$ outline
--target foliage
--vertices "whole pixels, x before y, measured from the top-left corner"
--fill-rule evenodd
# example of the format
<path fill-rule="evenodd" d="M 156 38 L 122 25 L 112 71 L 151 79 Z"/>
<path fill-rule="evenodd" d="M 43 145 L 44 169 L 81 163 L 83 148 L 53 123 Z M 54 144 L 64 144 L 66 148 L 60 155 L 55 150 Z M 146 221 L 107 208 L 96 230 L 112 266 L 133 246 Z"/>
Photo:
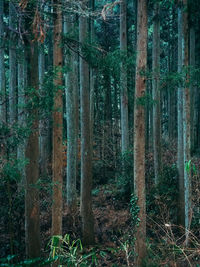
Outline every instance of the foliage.
<path fill-rule="evenodd" d="M 153 218 L 164 223 L 170 221 L 176 223 L 177 200 L 178 196 L 178 173 L 175 165 L 171 165 L 173 166 L 163 166 L 163 168 L 160 179 L 159 183 L 156 187 L 152 187 L 150 191 L 148 192 L 147 197 L 147 211 L 150 216 L 153 216 Z"/>
<path fill-rule="evenodd" d="M 71 235 L 67 234 L 64 237 L 60 236 L 53 236 L 50 243 L 50 254 L 49 259 L 54 259 L 52 260 L 58 261 L 65 266 L 77 267 L 81 267 L 98 266 L 97 263 L 97 259 L 95 251 L 88 251 L 88 253 L 85 253 L 80 239 L 76 240 L 71 240 L 70 236 Z"/>
<path fill-rule="evenodd" d="M 54 261 L 51 259 L 45 259 L 39 258 L 29 259 L 21 261 L 20 262 L 16 261 L 17 256 L 15 255 L 9 255 L 5 258 L 1 258 L 0 261 L 0 266 L 11 267 L 13 266 L 18 267 L 22 267 L 35 266 L 37 265 L 38 267 L 43 266 L 50 266 L 48 265 Z M 15 263 L 12 262 L 15 261 Z"/>
<path fill-rule="evenodd" d="M 131 194 L 130 207 L 130 211 L 132 218 L 132 228 L 137 229 L 135 228 L 139 225 L 140 219 L 138 217 L 138 216 L 140 209 L 138 205 L 137 204 L 138 198 L 133 194 Z"/>

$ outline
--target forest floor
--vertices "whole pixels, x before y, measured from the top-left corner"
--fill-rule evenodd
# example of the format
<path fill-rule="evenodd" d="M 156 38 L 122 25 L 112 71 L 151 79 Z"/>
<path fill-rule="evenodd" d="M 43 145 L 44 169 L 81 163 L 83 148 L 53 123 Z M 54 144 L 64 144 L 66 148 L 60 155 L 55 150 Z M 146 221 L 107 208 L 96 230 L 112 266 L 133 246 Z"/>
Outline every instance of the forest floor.
<path fill-rule="evenodd" d="M 85 250 L 76 257 L 80 259 L 82 253 L 88 254 L 92 251 L 95 251 L 97 266 L 117 267 L 134 266 L 134 231 L 132 225 L 132 220 L 130 210 L 130 204 L 126 201 L 119 200 L 116 196 L 115 186 L 111 184 L 99 186 L 93 190 L 93 208 L 95 223 L 95 229 L 96 245 Z M 185 252 L 176 235 L 177 230 L 171 228 L 165 223 L 161 224 L 161 220 L 158 222 L 152 221 L 152 218 L 147 217 L 147 232 L 148 236 L 147 251 L 148 256 L 143 266 L 154 267 L 162 266 L 169 267 L 185 267 L 189 266 L 200 267 L 200 236 L 195 237 L 196 247 L 192 243 L 192 247 L 188 248 L 189 253 Z M 63 233 L 70 235 L 71 240 L 79 240 L 81 233 L 81 220 L 79 214 L 79 210 L 72 220 L 66 205 L 64 209 L 63 226 Z M 42 222 L 46 221 L 48 224 L 42 226 L 43 239 L 46 244 L 50 236 L 50 220 L 49 215 L 45 212 L 43 215 Z"/>
<path fill-rule="evenodd" d="M 131 251 L 126 251 L 123 246 L 127 240 L 128 235 L 130 235 L 131 231 L 131 216 L 129 211 L 130 209 L 129 205 L 125 202 L 123 203 L 115 198 L 113 194 L 113 188 L 109 185 L 103 185 L 93 190 L 93 209 L 95 224 L 95 243 L 94 247 L 90 247 L 85 253 L 90 253 L 90 251 L 94 249 L 96 252 L 97 261 L 99 266 L 107 266 L 118 267 L 127 266 L 127 257 L 126 253 Z M 70 215 L 66 205 L 64 205 L 63 228 L 63 233 L 70 235 L 71 240 L 79 240 L 81 233 L 81 219 L 79 215 L 79 210 L 71 219 L 71 215 Z M 49 218 L 49 213 L 46 211 L 42 213 L 41 223 L 42 239 L 44 243 L 42 246 L 47 248 L 42 252 L 47 255 L 50 248 L 44 245 L 47 244 L 50 237 L 51 225 L 51 218 Z"/>
<path fill-rule="evenodd" d="M 153 267 L 163 266 L 164 267 L 185 267 L 189 266 L 200 267 L 200 218 L 193 219 L 191 227 L 193 231 L 190 235 L 190 241 L 187 249 L 184 245 L 184 238 L 180 238 L 180 232 L 176 225 L 177 211 L 177 202 L 175 194 L 177 191 L 177 172 L 175 164 L 176 160 L 176 153 L 172 150 L 166 150 L 163 159 L 165 166 L 163 185 L 159 190 L 163 195 L 158 195 L 152 189 L 153 157 L 151 152 L 147 156 L 147 259 L 144 266 Z M 82 251 L 78 248 L 76 256 L 79 261 L 86 254 L 96 255 L 92 260 L 97 260 L 97 266 L 117 267 L 134 266 L 134 230 L 132 217 L 130 211 L 131 206 L 128 198 L 124 195 L 119 195 L 119 186 L 115 178 L 104 184 L 97 184 L 92 191 L 93 207 L 95 226 L 95 245 Z M 5 215 L 0 217 L 0 250 L 1 258 L 11 254 L 10 250 L 9 225 L 13 226 L 14 232 L 14 237 L 17 243 L 15 254 L 19 254 L 19 260 L 24 259 L 25 252 L 24 223 L 24 198 L 22 194 L 19 204 L 16 202 L 16 209 L 9 223 L 8 219 Z M 43 191 L 41 189 L 41 224 L 42 256 L 47 259 L 50 253 L 51 231 L 51 200 L 50 188 L 51 180 L 46 185 L 41 184 Z M 63 215 L 63 235 L 69 234 L 71 241 L 81 239 L 81 219 L 79 213 L 79 209 L 72 215 L 68 209 L 66 204 L 64 204 Z M 193 175 L 193 192 L 194 200 L 193 202 L 196 206 L 200 205 L 200 182 L 199 175 Z M 200 174 L 200 157 L 192 159 L 197 171 Z M 1 201 L 6 203 L 6 198 L 2 196 Z M 87 258 L 90 263 L 92 258 Z M 3 213 L 7 214 L 6 209 Z"/>

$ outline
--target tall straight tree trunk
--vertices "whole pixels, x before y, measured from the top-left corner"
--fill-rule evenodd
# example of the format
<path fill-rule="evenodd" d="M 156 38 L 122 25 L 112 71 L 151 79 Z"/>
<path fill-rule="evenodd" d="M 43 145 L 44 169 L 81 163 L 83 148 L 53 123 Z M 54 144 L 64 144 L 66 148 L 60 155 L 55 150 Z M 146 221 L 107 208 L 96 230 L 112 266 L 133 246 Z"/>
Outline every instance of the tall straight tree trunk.
<path fill-rule="evenodd" d="M 39 178 L 39 163 L 38 165 L 39 157 L 39 147 L 38 124 L 38 110 L 33 110 L 30 116 L 34 115 L 32 130 L 27 142 L 26 153 L 26 158 L 30 161 L 26 166 L 25 192 L 25 226 L 26 248 L 26 253 L 29 258 L 35 258 L 40 256 L 40 229 L 39 206 L 39 191 L 37 187 L 37 183 Z M 36 43 L 31 43 L 28 55 L 29 55 L 29 67 L 30 65 L 29 74 L 29 86 L 36 90 L 35 94 L 37 94 L 38 89 L 39 85 L 38 76 L 38 49 Z"/>
<path fill-rule="evenodd" d="M 25 108 L 24 110 L 25 102 L 25 80 L 26 70 L 25 51 L 21 40 L 18 41 L 18 46 L 20 49 L 20 57 L 18 57 L 18 103 L 17 107 L 18 107 L 17 113 L 18 117 L 18 123 L 22 128 L 25 127 Z M 25 153 L 26 147 L 25 140 L 21 140 L 20 143 L 17 148 L 17 158 L 24 161 L 25 159 Z M 19 189 L 21 189 L 21 186 L 24 185 L 25 173 L 25 166 L 23 166 L 21 176 L 21 181 L 19 184 Z"/>
<path fill-rule="evenodd" d="M 127 81 L 127 70 L 126 61 L 125 57 L 127 56 L 127 13 L 126 15 L 127 5 L 126 0 L 122 0 L 120 4 L 120 49 L 122 53 L 121 68 L 121 73 L 120 71 L 121 77 L 120 76 L 121 92 L 121 126 L 122 154 L 128 150 L 129 148 L 129 135 L 128 114 L 128 102 Z"/>
<path fill-rule="evenodd" d="M 0 96 L 1 94 L 0 101 L 0 119 L 1 123 L 5 123 L 6 121 L 6 86 L 5 71 L 4 52 L 4 37 L 3 39 L 4 33 L 3 17 L 4 11 L 4 1 L 2 0 L 0 0 Z"/>
<path fill-rule="evenodd" d="M 43 178 L 44 177 L 48 175 L 48 168 L 50 161 L 51 153 L 50 142 L 51 138 L 50 125 L 50 116 L 48 111 L 43 110 L 42 112 L 42 116 L 39 123 L 39 137 L 40 159 L 40 174 Z M 46 64 L 45 51 L 45 44 L 49 46 L 52 42 L 52 39 L 44 43 L 41 43 L 39 49 L 39 86 L 40 94 L 44 99 L 46 96 L 46 89 L 43 84 L 45 75 L 46 65 L 48 65 L 48 67 L 52 67 L 52 62 L 48 62 L 48 64 Z M 42 1 L 40 1 L 40 7 L 41 19 L 44 20 L 44 15 L 43 15 L 45 11 L 51 13 L 51 9 L 50 11 L 48 5 L 45 9 L 42 5 L 43 5 Z M 49 18 L 47 23 L 52 23 L 52 22 Z M 49 53 L 51 49 L 49 47 L 48 51 Z M 52 59 L 52 54 L 51 56 L 51 61 Z"/>
<path fill-rule="evenodd" d="M 155 3 L 154 6 L 154 12 L 153 33 L 153 42 L 152 59 L 153 79 L 152 83 L 153 95 L 153 99 L 154 103 L 153 108 L 153 143 L 154 161 L 155 183 L 157 185 L 159 181 L 159 178 L 161 174 L 161 132 L 160 111 L 160 90 L 159 86 L 160 82 L 160 3 Z"/>
<path fill-rule="evenodd" d="M 94 243 L 94 222 L 92 208 L 92 199 L 91 195 L 92 185 L 92 158 L 91 151 L 90 128 L 90 114 L 89 91 L 89 67 L 87 62 L 81 57 L 80 60 L 80 94 L 81 116 L 80 118 L 81 122 L 81 201 L 80 199 L 81 205 L 82 229 L 83 241 L 84 245 L 88 245 Z M 86 17 L 81 16 L 79 23 L 79 39 L 82 46 L 83 47 L 87 37 L 88 31 L 88 22 Z"/>
<path fill-rule="evenodd" d="M 146 238 L 146 210 L 145 181 L 145 107 L 141 104 L 141 100 L 145 97 L 146 87 L 146 80 L 144 72 L 146 71 L 147 63 L 147 4 L 146 0 L 138 0 L 137 25 L 137 46 L 136 69 L 136 77 L 135 94 L 134 117 L 134 187 L 135 193 L 138 199 L 138 205 L 140 209 L 139 214 L 140 223 L 137 229 L 136 236 L 135 251 L 137 255 L 136 263 L 137 267 L 142 265 L 142 261 L 145 257 L 146 253 L 146 244 L 145 246 Z"/>
<path fill-rule="evenodd" d="M 39 123 L 40 140 L 39 148 L 40 146 L 40 175 L 43 177 L 48 174 L 47 173 L 49 160 L 49 152 L 50 154 L 49 143 L 49 118 L 48 114 L 44 114 L 45 111 L 43 111 L 43 115 Z M 43 89 L 43 85 L 45 70 L 45 61 L 44 44 L 41 44 L 39 50 L 39 59 L 38 57 L 39 65 L 39 87 L 40 93 L 42 97 L 46 97 L 46 92 L 44 88 Z"/>
<path fill-rule="evenodd" d="M 63 108 L 62 89 L 60 88 L 62 85 L 62 61 L 63 59 L 61 43 L 62 25 L 62 21 L 61 0 L 54 0 L 54 31 L 53 64 L 56 71 L 56 76 L 54 80 L 54 84 L 56 92 L 54 98 L 53 123 L 53 149 L 52 166 L 53 178 L 52 177 L 53 184 L 53 193 L 52 216 L 52 235 L 62 235 L 62 217 L 63 203 L 62 198 L 63 176 L 62 177 L 63 158 L 62 154 L 63 148 Z"/>
<path fill-rule="evenodd" d="M 15 121 L 16 123 L 17 115 L 17 108 L 16 104 L 17 104 L 16 98 L 17 94 L 17 90 L 16 86 L 17 78 L 16 73 L 17 75 L 16 52 L 16 42 L 15 38 L 16 38 L 14 31 L 16 28 L 16 11 L 14 5 L 12 1 L 10 1 L 9 4 L 9 26 L 11 30 L 10 32 L 9 47 L 9 121 L 12 125 Z"/>
<path fill-rule="evenodd" d="M 196 128 L 197 122 L 197 111 L 198 105 L 197 101 L 198 97 L 198 93 L 197 88 L 192 85 L 190 87 L 191 105 L 190 104 L 191 108 L 191 149 L 194 150 L 197 143 L 196 141 L 196 137 L 197 127 Z M 190 63 L 191 71 L 193 71 L 195 67 L 195 31 L 194 26 L 191 26 L 190 29 Z"/>
<path fill-rule="evenodd" d="M 67 184 L 67 204 L 71 211 L 75 211 L 77 202 L 76 204 L 77 199 L 76 192 L 76 179 L 77 173 L 76 175 L 77 168 L 76 170 L 77 162 L 77 126 L 77 122 L 75 114 L 77 113 L 76 106 L 76 96 L 77 90 L 75 80 L 75 75 L 73 65 L 75 64 L 74 60 L 75 56 L 75 51 L 66 51 L 65 60 L 65 65 L 69 66 L 70 69 L 67 72 L 65 76 L 65 87 L 66 101 L 67 123 L 67 181 L 66 186 Z M 70 34 L 73 29 L 74 23 L 73 24 L 74 16 L 70 14 L 65 17 L 64 26 L 64 34 Z"/>
<path fill-rule="evenodd" d="M 91 146 L 92 152 L 93 150 L 93 138 L 94 114 L 94 99 L 95 81 L 95 71 L 91 66 L 90 69 L 90 130 Z M 90 18 L 90 39 L 91 45 L 94 41 L 95 36 L 94 27 L 94 22 L 93 18 Z M 94 11 L 95 1 L 96 0 L 90 0 L 90 7 L 92 11 Z"/>
<path fill-rule="evenodd" d="M 178 142 L 177 147 L 178 145 L 177 159 L 177 163 L 179 179 L 179 191 L 178 220 L 178 224 L 184 226 L 185 215 L 184 206 L 184 170 L 183 149 L 183 90 L 180 86 L 178 89 L 177 98 L 177 109 L 178 135 Z M 182 8 L 183 7 L 179 6 L 178 11 L 178 71 L 181 75 L 182 69 L 182 37 L 183 33 L 182 28 Z"/>
<path fill-rule="evenodd" d="M 189 77 L 187 68 L 189 65 L 189 37 L 188 18 L 187 7 L 188 9 L 188 4 L 187 0 L 183 0 L 183 35 L 182 42 L 183 46 L 182 49 L 183 53 L 182 57 L 183 61 L 183 66 L 185 67 L 186 71 L 184 88 L 183 97 L 183 144 L 184 166 L 184 186 L 185 192 L 184 190 L 185 198 L 185 217 L 186 239 L 186 244 L 188 241 L 188 231 L 190 227 L 191 219 L 191 202 L 190 191 L 191 171 L 187 167 L 191 158 L 191 147 L 190 149 L 191 144 L 190 121 L 190 95 L 188 81 Z"/>

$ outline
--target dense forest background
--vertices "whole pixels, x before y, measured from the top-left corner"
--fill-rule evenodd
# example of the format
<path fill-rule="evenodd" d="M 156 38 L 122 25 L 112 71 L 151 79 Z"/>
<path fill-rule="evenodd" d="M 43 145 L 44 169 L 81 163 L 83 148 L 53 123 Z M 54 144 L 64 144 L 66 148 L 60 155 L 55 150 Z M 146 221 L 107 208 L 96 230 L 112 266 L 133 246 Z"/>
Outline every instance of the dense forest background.
<path fill-rule="evenodd" d="M 200 105 L 200 0 L 124 0 L 118 1 L 78 0 L 46 0 L 0 0 L 0 178 L 0 266 L 195 266 L 200 266 Z"/>

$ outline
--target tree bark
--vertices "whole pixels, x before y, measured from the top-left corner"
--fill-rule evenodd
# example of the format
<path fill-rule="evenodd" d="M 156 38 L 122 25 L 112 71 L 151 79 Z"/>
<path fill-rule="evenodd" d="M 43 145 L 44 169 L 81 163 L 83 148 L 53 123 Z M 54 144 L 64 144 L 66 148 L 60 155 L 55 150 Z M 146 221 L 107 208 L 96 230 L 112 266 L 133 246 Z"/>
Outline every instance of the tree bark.
<path fill-rule="evenodd" d="M 26 123 L 25 108 L 25 79 L 27 68 L 26 70 L 27 63 L 26 65 L 25 54 L 25 50 L 21 41 L 22 40 L 18 40 L 18 45 L 20 49 L 20 58 L 18 58 L 18 103 L 17 108 L 18 106 L 17 112 L 18 118 L 17 116 L 19 126 L 23 128 L 24 128 Z M 17 152 L 17 158 L 23 162 L 25 160 L 26 141 L 21 139 L 19 145 L 18 143 Z M 23 165 L 21 175 L 21 180 L 18 187 L 20 190 L 23 184 L 24 186 L 25 174 L 25 169 L 24 162 Z"/>
<path fill-rule="evenodd" d="M 45 112 L 43 109 L 41 118 L 39 124 L 39 141 L 40 155 L 40 174 L 43 178 L 47 175 L 48 171 L 49 158 L 50 150 L 50 123 L 49 114 L 45 114 L 46 110 Z M 42 98 L 46 97 L 46 91 L 44 87 L 43 86 L 44 77 L 45 73 L 45 61 L 44 44 L 40 44 L 39 53 L 39 88 Z"/>
<path fill-rule="evenodd" d="M 78 73 L 74 73 L 73 65 L 77 63 L 74 62 L 75 56 L 75 52 L 70 50 L 71 51 L 67 50 L 65 58 L 65 64 L 70 68 L 65 75 L 65 87 L 66 101 L 67 123 L 67 181 L 66 185 L 67 197 L 67 204 L 71 211 L 75 211 L 77 202 L 76 189 L 76 174 L 77 168 L 76 170 L 77 162 L 77 144 L 78 140 L 77 135 L 77 120 L 73 116 L 77 113 L 76 106 L 76 96 L 77 90 L 75 80 L 75 74 L 77 75 Z M 64 34 L 70 34 L 73 29 L 73 24 L 74 16 L 69 14 L 69 15 L 65 17 L 64 28 Z"/>
<path fill-rule="evenodd" d="M 92 152 L 93 150 L 93 142 L 94 118 L 94 99 L 95 81 L 95 71 L 92 66 L 91 68 L 90 66 L 90 130 L 91 146 Z M 90 39 L 91 45 L 94 41 L 95 34 L 94 29 L 94 22 L 93 18 L 90 18 Z M 90 0 L 90 7 L 92 11 L 94 11 L 95 1 L 96 0 Z"/>
<path fill-rule="evenodd" d="M 82 226 L 83 244 L 88 245 L 94 243 L 94 222 L 92 208 L 92 200 L 91 196 L 92 184 L 92 160 L 91 151 L 90 128 L 90 114 L 89 91 L 89 67 L 87 62 L 81 57 L 80 60 L 80 95 L 81 115 L 80 120 L 81 118 L 81 201 L 81 208 Z M 86 40 L 88 32 L 88 22 L 86 17 L 81 16 L 79 23 L 79 38 L 82 48 Z"/>
<path fill-rule="evenodd" d="M 179 191 L 178 220 L 178 224 L 184 226 L 185 215 L 184 206 L 184 170 L 183 149 L 183 90 L 180 86 L 178 89 L 177 97 L 178 95 L 177 102 L 177 114 L 178 120 L 177 118 L 178 126 L 178 142 L 177 163 L 179 178 Z M 179 7 L 178 10 L 178 71 L 181 75 L 182 69 L 182 37 L 183 33 L 182 28 L 182 7 Z"/>
<path fill-rule="evenodd" d="M 147 65 L 147 4 L 146 0 L 138 0 L 137 26 L 137 46 L 136 69 L 136 77 L 135 94 L 134 117 L 134 185 L 135 193 L 138 199 L 138 205 L 140 209 L 139 214 L 140 223 L 137 229 L 136 236 L 135 251 L 137 255 L 136 264 L 137 266 L 141 266 L 146 254 L 146 244 L 145 246 L 146 238 L 146 207 L 145 200 L 146 202 L 145 189 L 145 107 L 142 103 L 145 96 L 146 86 L 146 82 L 145 73 Z"/>
<path fill-rule="evenodd" d="M 155 182 L 156 186 L 159 182 L 159 180 L 161 173 L 161 162 L 162 164 L 161 155 L 161 132 L 160 111 L 160 90 L 159 86 L 160 82 L 160 3 L 155 3 L 154 6 L 154 11 L 153 32 L 153 40 L 152 61 L 153 79 L 152 83 L 153 95 L 154 106 L 153 104 L 153 142 L 154 162 Z"/>
<path fill-rule="evenodd" d="M 197 144 L 196 131 L 197 133 L 197 127 L 198 101 L 198 93 L 197 88 L 193 85 L 190 86 L 191 106 L 190 104 L 191 108 L 191 149 L 193 152 Z M 195 67 L 195 31 L 194 26 L 191 26 L 190 29 L 190 64 L 191 72 L 193 72 Z"/>
<path fill-rule="evenodd" d="M 188 232 L 190 227 L 191 219 L 191 202 L 190 189 L 191 173 L 190 166 L 188 169 L 187 167 L 191 158 L 191 147 L 190 118 L 190 95 L 188 82 L 189 82 L 188 68 L 189 64 L 189 39 L 188 16 L 188 11 L 187 13 L 188 4 L 187 0 L 183 0 L 183 32 L 182 45 L 183 45 L 182 49 L 183 55 L 182 54 L 183 65 L 185 69 L 186 73 L 185 74 L 184 86 L 183 99 L 183 144 L 184 166 L 184 186 L 185 192 L 184 190 L 185 198 L 185 217 L 186 239 L 186 244 L 188 241 Z"/>
<path fill-rule="evenodd" d="M 55 92 L 54 100 L 53 119 L 53 145 L 52 168 L 53 176 L 52 180 L 53 184 L 53 193 L 52 216 L 52 235 L 62 235 L 62 212 L 63 206 L 62 197 L 63 175 L 62 177 L 63 158 L 62 154 L 63 150 L 63 117 L 62 110 L 63 112 L 62 86 L 62 61 L 63 59 L 61 43 L 62 25 L 62 21 L 61 0 L 54 0 L 54 27 L 53 62 L 54 68 L 56 72 L 56 76 L 54 80 Z"/>
<path fill-rule="evenodd" d="M 127 48 L 127 5 L 126 0 L 122 0 L 120 4 L 120 49 L 122 54 L 121 57 L 122 57 L 121 62 L 120 82 L 121 86 L 121 139 L 122 143 L 121 144 L 122 154 L 128 151 L 129 147 L 129 135 L 128 114 L 128 102 L 127 81 L 127 68 L 126 64 Z"/>
<path fill-rule="evenodd" d="M 6 83 L 5 74 L 5 70 L 4 53 L 5 55 L 4 46 L 4 37 L 3 39 L 4 33 L 3 17 L 4 11 L 4 1 L 2 0 L 0 0 L 0 96 L 1 94 L 0 101 L 0 119 L 1 123 L 6 123 Z"/>
<path fill-rule="evenodd" d="M 27 142 L 26 153 L 26 158 L 30 161 L 26 166 L 25 192 L 25 226 L 26 248 L 26 253 L 29 258 L 35 258 L 40 256 L 40 233 L 39 202 L 39 191 L 37 187 L 37 183 L 39 178 L 39 148 L 38 125 L 38 112 L 35 108 L 29 116 L 34 116 L 32 127 L 32 130 Z M 29 86 L 36 90 L 35 94 L 37 94 L 39 84 L 38 77 L 38 58 L 37 43 L 32 43 L 28 54 L 29 56 L 29 67 L 30 65 L 29 74 Z"/>
<path fill-rule="evenodd" d="M 16 59 L 16 37 L 14 32 L 10 30 L 9 49 L 9 122 L 12 124 L 16 122 L 17 116 L 17 106 L 16 95 L 17 90 L 16 86 L 17 78 L 17 73 L 16 66 L 17 68 Z M 13 2 L 9 1 L 9 27 L 12 29 L 16 29 L 16 13 Z"/>

